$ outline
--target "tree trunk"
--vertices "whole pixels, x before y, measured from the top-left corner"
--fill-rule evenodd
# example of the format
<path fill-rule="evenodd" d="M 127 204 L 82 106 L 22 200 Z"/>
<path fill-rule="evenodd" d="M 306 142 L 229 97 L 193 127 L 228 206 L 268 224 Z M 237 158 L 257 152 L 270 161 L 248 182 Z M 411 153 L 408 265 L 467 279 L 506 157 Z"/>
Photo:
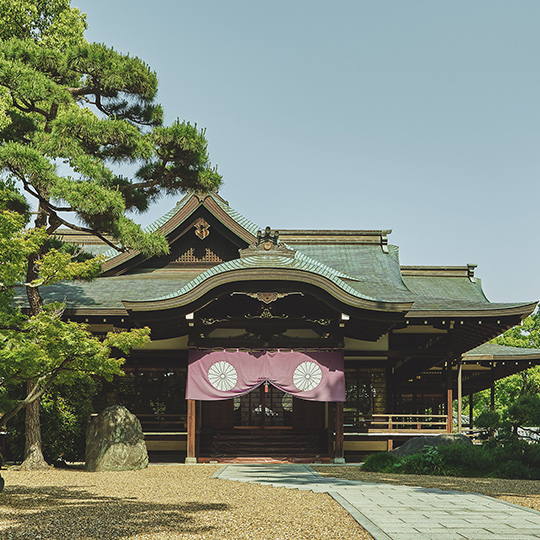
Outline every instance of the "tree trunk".
<path fill-rule="evenodd" d="M 40 418 L 40 401 L 39 399 L 27 405 L 26 409 L 25 428 L 25 459 L 21 466 L 21 470 L 33 470 L 48 469 L 49 467 L 44 458 L 42 452 Z M 27 387 L 27 395 L 33 390 L 35 383 L 28 380 Z"/>
<path fill-rule="evenodd" d="M 36 470 L 49 468 L 43 456 L 42 452 L 40 418 L 40 401 L 39 399 L 27 405 L 25 413 L 25 458 L 20 469 L 29 470 Z M 27 287 L 26 290 L 32 316 L 39 314 L 43 307 L 43 301 L 38 289 L 34 287 Z M 27 282 L 30 282 L 38 278 L 36 263 L 42 253 L 34 253 L 28 258 L 27 275 Z M 40 203 L 40 205 L 35 222 L 35 228 L 45 227 L 47 223 L 47 213 Z M 29 395 L 36 385 L 33 381 L 27 381 L 27 395 Z"/>

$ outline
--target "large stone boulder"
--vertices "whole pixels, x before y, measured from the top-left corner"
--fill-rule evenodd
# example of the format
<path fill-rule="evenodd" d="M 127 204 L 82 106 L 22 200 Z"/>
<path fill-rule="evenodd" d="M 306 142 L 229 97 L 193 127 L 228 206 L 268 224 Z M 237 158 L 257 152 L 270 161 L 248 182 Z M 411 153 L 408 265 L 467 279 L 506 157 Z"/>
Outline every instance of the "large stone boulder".
<path fill-rule="evenodd" d="M 115 405 L 105 409 L 92 419 L 87 429 L 86 444 L 86 471 L 111 471 L 134 470 L 142 469 L 148 467 L 148 455 L 140 422 L 135 415 L 122 406 Z"/>
<path fill-rule="evenodd" d="M 442 434 L 435 436 L 423 436 L 413 437 L 397 448 L 391 451 L 391 453 L 399 457 L 420 453 L 425 445 L 426 446 L 436 448 L 440 446 L 444 446 L 456 443 L 466 445 L 472 445 L 472 440 L 462 434 Z"/>

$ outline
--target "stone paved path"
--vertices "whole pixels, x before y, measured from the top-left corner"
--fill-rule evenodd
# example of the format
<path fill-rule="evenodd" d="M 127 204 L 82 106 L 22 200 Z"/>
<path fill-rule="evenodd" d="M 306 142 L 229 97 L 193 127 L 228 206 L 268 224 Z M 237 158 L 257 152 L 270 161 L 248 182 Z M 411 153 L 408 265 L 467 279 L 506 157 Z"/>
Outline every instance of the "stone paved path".
<path fill-rule="evenodd" d="M 288 488 L 328 493 L 348 511 L 365 530 L 377 540 L 540 540 L 540 512 L 528 509 L 482 495 L 443 490 L 355 481 L 322 477 L 308 466 L 299 464 L 234 464 L 225 466 L 213 476 L 222 479 L 250 482 Z"/>

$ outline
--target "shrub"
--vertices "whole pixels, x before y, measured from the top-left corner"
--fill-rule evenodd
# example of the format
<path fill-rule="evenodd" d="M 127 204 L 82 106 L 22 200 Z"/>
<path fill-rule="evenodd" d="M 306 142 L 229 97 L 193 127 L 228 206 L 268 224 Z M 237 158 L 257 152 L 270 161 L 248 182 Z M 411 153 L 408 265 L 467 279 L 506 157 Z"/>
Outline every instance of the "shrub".
<path fill-rule="evenodd" d="M 508 419 L 515 428 L 526 426 L 540 426 L 540 395 L 535 394 L 521 396 L 508 407 L 507 412 Z"/>
<path fill-rule="evenodd" d="M 501 426 L 501 417 L 497 411 L 490 411 L 486 410 L 481 413 L 474 421 L 474 425 L 482 430 L 480 438 L 485 440 L 486 439 L 494 437 L 496 432 Z"/>
<path fill-rule="evenodd" d="M 502 478 L 523 479 L 539 479 L 539 472 L 521 461 L 515 460 L 509 460 L 499 464 L 491 476 Z"/>
<path fill-rule="evenodd" d="M 391 453 L 383 452 L 371 455 L 366 460 L 361 469 L 365 471 L 422 475 L 427 474 L 439 476 L 491 477 L 540 480 L 540 445 L 514 439 L 497 445 L 492 441 L 488 441 L 482 446 L 455 444 L 435 448 L 426 446 L 418 453 L 400 458 Z"/>
<path fill-rule="evenodd" d="M 369 455 L 361 466 L 361 470 L 371 472 L 390 472 L 395 464 L 399 462 L 399 458 L 393 454 L 386 452 L 379 452 L 374 454 Z"/>
<path fill-rule="evenodd" d="M 424 446 L 421 453 L 405 456 L 397 463 L 394 466 L 392 471 L 407 474 L 422 474 L 435 475 L 439 476 L 448 474 L 446 465 L 442 457 L 435 448 L 428 446 Z"/>
<path fill-rule="evenodd" d="M 451 474 L 455 476 L 467 476 L 472 477 L 483 476 L 489 473 L 493 469 L 496 464 L 496 457 L 493 451 L 487 446 L 479 446 L 455 444 L 450 445 L 438 448 L 438 452 L 446 466 L 447 474 Z"/>

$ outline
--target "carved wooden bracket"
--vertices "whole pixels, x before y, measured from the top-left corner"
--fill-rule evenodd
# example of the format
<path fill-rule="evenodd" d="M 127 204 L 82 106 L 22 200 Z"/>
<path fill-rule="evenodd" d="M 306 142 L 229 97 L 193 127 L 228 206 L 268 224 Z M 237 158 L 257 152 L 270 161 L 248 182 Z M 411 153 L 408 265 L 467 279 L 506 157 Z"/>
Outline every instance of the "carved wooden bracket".
<path fill-rule="evenodd" d="M 279 315 L 275 315 L 271 312 L 271 308 L 270 307 L 266 307 L 261 310 L 261 312 L 259 315 L 255 315 L 247 314 L 244 317 L 247 319 L 263 319 L 267 320 L 272 319 L 288 319 L 289 316 L 286 314 Z"/>
<path fill-rule="evenodd" d="M 260 301 L 266 304 L 269 304 L 277 300 L 285 297 L 291 295 L 304 295 L 300 292 L 287 292 L 283 293 L 277 292 L 255 292 L 251 293 L 247 292 L 235 292 L 231 294 L 242 294 L 250 297 Z"/>

